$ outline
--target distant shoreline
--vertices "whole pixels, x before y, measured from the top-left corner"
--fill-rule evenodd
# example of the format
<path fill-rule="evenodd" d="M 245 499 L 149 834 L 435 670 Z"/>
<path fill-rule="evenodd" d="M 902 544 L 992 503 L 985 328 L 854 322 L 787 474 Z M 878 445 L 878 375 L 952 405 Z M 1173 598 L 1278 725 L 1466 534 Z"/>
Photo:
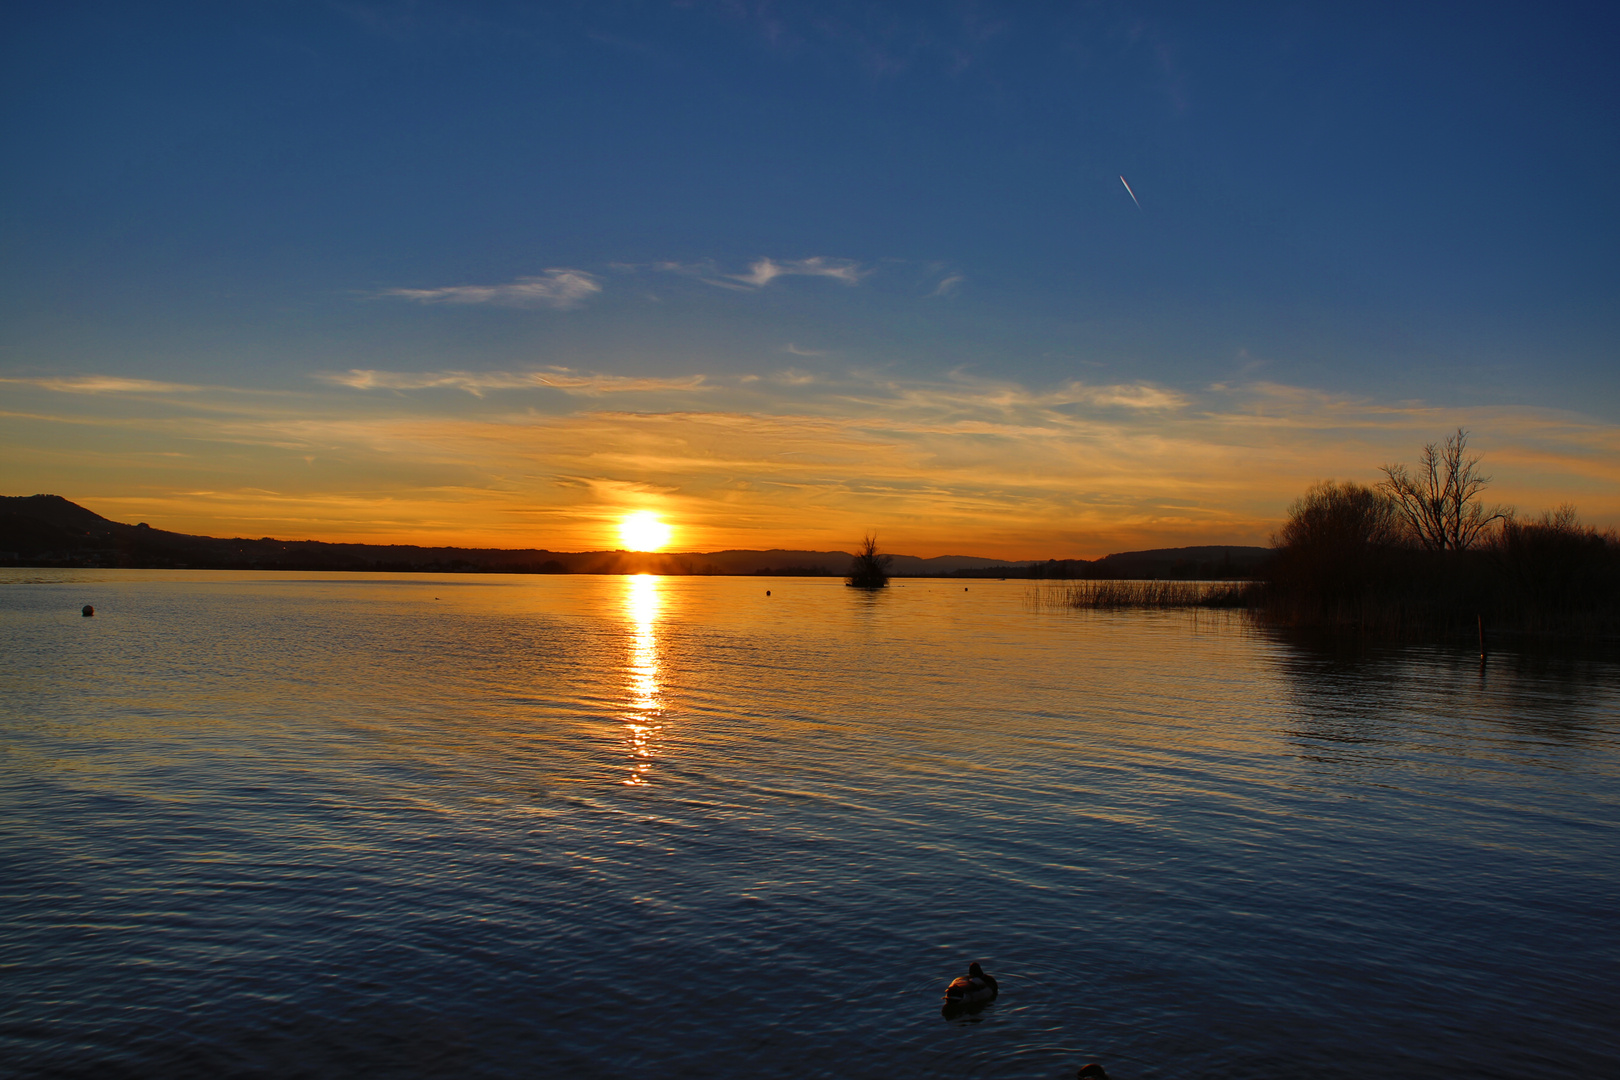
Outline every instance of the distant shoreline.
<path fill-rule="evenodd" d="M 111 521 L 58 495 L 0 497 L 0 566 L 43 569 L 272 570 L 405 573 L 633 574 L 646 573 L 674 576 L 844 577 L 852 556 L 849 552 L 772 549 L 707 552 L 557 552 L 544 549 L 467 548 L 206 537 Z M 894 556 L 890 575 L 899 578 L 1012 578 L 1042 580 L 1105 578 L 1252 578 L 1270 550 L 1229 544 L 1117 553 L 1098 559 L 1001 560 L 974 556 Z"/>

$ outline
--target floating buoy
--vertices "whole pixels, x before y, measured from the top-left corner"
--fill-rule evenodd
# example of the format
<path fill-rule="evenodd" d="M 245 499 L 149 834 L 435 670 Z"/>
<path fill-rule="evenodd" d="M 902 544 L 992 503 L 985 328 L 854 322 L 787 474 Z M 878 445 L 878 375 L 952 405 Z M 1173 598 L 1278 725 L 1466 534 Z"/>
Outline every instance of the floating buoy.
<path fill-rule="evenodd" d="M 95 611 L 93 606 L 88 604 L 83 606 L 81 613 L 83 617 L 90 617 L 94 615 Z"/>

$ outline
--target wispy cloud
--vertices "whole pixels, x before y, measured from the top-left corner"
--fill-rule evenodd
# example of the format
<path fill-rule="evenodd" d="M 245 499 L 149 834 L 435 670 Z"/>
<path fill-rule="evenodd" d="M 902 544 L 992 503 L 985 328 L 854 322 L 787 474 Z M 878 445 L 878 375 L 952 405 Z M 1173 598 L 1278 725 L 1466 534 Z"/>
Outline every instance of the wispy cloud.
<path fill-rule="evenodd" d="M 63 393 L 96 394 L 111 394 L 190 393 L 199 392 L 206 388 L 200 386 L 107 375 L 26 378 L 22 377 L 0 377 L 0 383 L 26 385 Z"/>
<path fill-rule="evenodd" d="M 1015 382 L 978 378 L 959 372 L 947 381 L 884 381 L 870 375 L 840 383 L 840 389 L 852 399 L 874 402 L 885 396 L 901 407 L 898 413 L 915 418 L 929 414 L 937 421 L 1010 424 L 1025 429 L 1047 426 L 1070 426 L 1086 417 L 1099 418 L 1126 413 L 1170 413 L 1191 408 L 1195 402 L 1178 391 L 1145 383 L 1093 385 L 1077 380 L 1046 389 L 1031 388 Z"/>
<path fill-rule="evenodd" d="M 690 262 L 666 261 L 643 264 L 614 264 L 616 269 L 629 272 L 645 271 L 671 273 L 697 278 L 708 284 L 726 288 L 751 291 L 763 288 L 779 278 L 796 276 L 829 278 L 851 286 L 856 285 L 873 272 L 872 268 L 863 266 L 855 260 L 816 256 L 811 258 L 782 260 L 762 256 L 750 264 L 746 273 L 727 273 L 713 260 Z"/>
<path fill-rule="evenodd" d="M 609 264 L 613 270 L 625 273 L 658 272 L 672 273 L 690 276 L 710 276 L 718 273 L 717 265 L 711 260 L 703 260 L 695 262 L 683 262 L 672 260 L 663 260 L 646 263 L 636 263 L 616 262 Z"/>
<path fill-rule="evenodd" d="M 963 274 L 952 274 L 942 279 L 928 296 L 935 297 L 949 296 L 957 290 L 965 279 Z"/>
<path fill-rule="evenodd" d="M 1187 399 L 1179 393 L 1146 384 L 1133 384 L 1096 387 L 1082 387 L 1078 384 L 1072 384 L 1079 388 L 1077 399 L 1097 406 L 1149 410 L 1164 410 L 1181 408 L 1187 404 Z"/>
<path fill-rule="evenodd" d="M 855 261 L 843 259 L 830 259 L 819 256 L 805 259 L 778 261 L 768 258 L 762 258 L 750 265 L 749 273 L 742 275 L 728 275 L 729 279 L 754 288 L 761 288 L 778 278 L 788 276 L 804 276 L 833 278 L 847 285 L 854 285 L 872 271 L 861 268 Z"/>
<path fill-rule="evenodd" d="M 384 290 L 382 295 L 402 298 L 421 303 L 484 304 L 513 307 L 547 307 L 559 310 L 565 310 L 575 307 L 602 289 L 595 276 L 585 271 L 565 268 L 553 268 L 545 271 L 542 275 L 522 277 L 512 282 L 498 285 L 468 285 L 423 289 L 399 288 Z"/>
<path fill-rule="evenodd" d="M 581 396 L 596 396 L 613 393 L 698 391 L 706 386 L 706 378 L 701 374 L 676 378 L 637 377 L 578 372 L 568 368 L 553 367 L 539 371 L 515 372 L 484 372 L 450 371 L 414 373 L 359 369 L 335 373 L 321 373 L 314 376 L 321 381 L 360 390 L 394 390 L 455 389 L 480 397 L 488 390 L 551 389 Z"/>

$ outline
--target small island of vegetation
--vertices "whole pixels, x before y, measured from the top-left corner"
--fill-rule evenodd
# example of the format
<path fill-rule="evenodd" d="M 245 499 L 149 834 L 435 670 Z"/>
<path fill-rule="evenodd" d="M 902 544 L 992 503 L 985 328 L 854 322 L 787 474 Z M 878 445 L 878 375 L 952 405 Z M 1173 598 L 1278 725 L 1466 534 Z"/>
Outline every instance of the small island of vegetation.
<path fill-rule="evenodd" d="M 1519 632 L 1606 636 L 1620 633 L 1620 536 L 1581 523 L 1572 505 L 1524 518 L 1511 507 L 1485 505 L 1480 496 L 1491 480 L 1479 472 L 1479 458 L 1467 455 L 1467 432 L 1460 429 L 1441 444 L 1427 444 L 1416 469 L 1391 464 L 1382 469 L 1386 479 L 1374 486 L 1330 481 L 1317 484 L 1291 507 L 1289 519 L 1275 539 L 1275 552 L 1253 601 L 1258 613 L 1268 622 L 1288 625 L 1338 627 L 1394 634 L 1427 634 L 1489 629 Z"/>
<path fill-rule="evenodd" d="M 1604 638 L 1620 635 L 1620 535 L 1583 524 L 1571 505 L 1526 518 L 1510 507 L 1486 505 L 1480 497 L 1491 481 L 1467 450 L 1468 433 L 1461 428 L 1442 442 L 1426 444 L 1416 469 L 1400 464 L 1382 466 L 1383 480 L 1373 485 L 1331 480 L 1317 483 L 1290 507 L 1288 519 L 1273 539 L 1271 556 L 1247 583 L 1094 582 L 1068 587 L 1064 601 L 1075 607 L 1242 607 L 1267 624 L 1417 637 L 1452 636 L 1490 631 Z"/>
<path fill-rule="evenodd" d="M 878 550 L 875 534 L 868 534 L 863 539 L 852 560 L 846 584 L 852 587 L 874 590 L 886 587 L 889 581 L 888 571 L 893 557 Z"/>

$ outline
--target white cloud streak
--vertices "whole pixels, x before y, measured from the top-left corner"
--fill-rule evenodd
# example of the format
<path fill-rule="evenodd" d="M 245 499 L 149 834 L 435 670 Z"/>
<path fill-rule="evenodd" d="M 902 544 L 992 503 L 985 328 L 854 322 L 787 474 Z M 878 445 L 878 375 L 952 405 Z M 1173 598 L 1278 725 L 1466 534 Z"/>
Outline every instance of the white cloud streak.
<path fill-rule="evenodd" d="M 25 385 L 62 393 L 103 394 L 195 393 L 207 389 L 201 386 L 163 382 L 144 379 L 105 375 L 26 378 L 22 377 L 0 377 L 0 384 Z"/>
<path fill-rule="evenodd" d="M 908 406 L 944 410 L 1018 412 L 1060 419 L 1077 409 L 1169 412 L 1186 408 L 1190 400 L 1179 392 L 1145 383 L 1101 385 L 1072 381 L 1050 390 L 1033 390 L 1018 384 L 957 376 L 944 383 L 896 381 L 857 371 L 841 378 L 786 368 L 765 377 L 776 387 L 816 387 L 824 405 L 838 410 L 853 405 L 879 406 L 903 402 Z M 702 374 L 673 377 L 620 376 L 552 367 L 533 371 L 465 371 L 393 372 L 366 368 L 316 374 L 318 381 L 359 390 L 411 391 L 453 389 L 481 397 L 491 391 L 553 390 L 579 396 L 633 393 L 743 392 L 760 378 L 756 375 L 717 378 Z M 784 350 L 803 357 L 823 354 L 789 345 Z M 765 401 L 751 401 L 746 407 L 752 410 L 769 407 Z M 796 401 L 791 408 L 808 404 Z"/>
<path fill-rule="evenodd" d="M 537 276 L 521 277 L 512 282 L 499 285 L 469 285 L 424 289 L 396 288 L 383 291 L 382 295 L 401 298 L 425 304 L 443 303 L 468 305 L 483 304 L 511 307 L 547 307 L 557 310 L 566 310 L 576 307 L 602 289 L 595 276 L 582 270 L 563 268 L 552 268 Z"/>
<path fill-rule="evenodd" d="M 753 288 L 762 288 L 779 277 L 794 276 L 827 277 L 848 285 L 855 285 L 871 271 L 850 260 L 819 257 L 805 259 L 778 261 L 764 257 L 751 264 L 749 273 L 744 275 L 726 275 L 729 279 Z"/>
<path fill-rule="evenodd" d="M 551 368 L 543 371 L 517 372 L 480 372 L 452 371 L 411 373 L 358 369 L 337 373 L 322 373 L 314 376 L 321 381 L 360 390 L 396 390 L 455 389 L 480 397 L 487 391 L 549 389 L 580 396 L 597 396 L 613 393 L 648 392 L 688 392 L 703 389 L 706 384 L 705 376 L 697 375 L 674 378 L 634 377 L 577 372 L 567 368 Z"/>
<path fill-rule="evenodd" d="M 616 264 L 616 268 L 631 272 L 646 270 L 695 277 L 710 285 L 742 291 L 760 290 L 780 278 L 796 276 L 828 278 L 850 286 L 856 285 L 873 272 L 872 268 L 862 266 L 854 260 L 818 256 L 797 260 L 780 260 L 764 257 L 755 260 L 744 274 L 723 273 L 713 260 L 690 263 L 669 261 L 647 264 Z"/>

